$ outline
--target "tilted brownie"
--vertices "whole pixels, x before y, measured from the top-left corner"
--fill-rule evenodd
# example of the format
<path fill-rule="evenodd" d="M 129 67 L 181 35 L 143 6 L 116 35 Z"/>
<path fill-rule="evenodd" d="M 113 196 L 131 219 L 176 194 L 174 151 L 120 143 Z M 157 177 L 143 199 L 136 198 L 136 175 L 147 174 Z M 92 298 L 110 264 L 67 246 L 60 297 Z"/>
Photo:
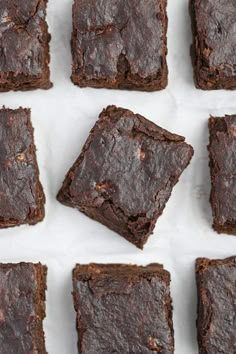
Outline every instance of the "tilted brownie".
<path fill-rule="evenodd" d="M 78 348 L 80 354 L 119 354 L 147 354 L 158 353 L 169 354 L 174 353 L 174 336 L 172 318 L 172 311 L 170 291 L 170 275 L 160 264 L 151 264 L 145 267 L 132 265 L 110 264 L 91 264 L 89 265 L 77 265 L 73 272 L 73 293 L 75 310 L 77 314 Z"/>
<path fill-rule="evenodd" d="M 73 83 L 82 87 L 91 86 L 89 87 L 152 91 L 164 89 L 167 85 L 168 78 L 168 70 L 166 61 L 167 49 L 167 41 L 166 34 L 168 21 L 166 11 L 167 0 L 119 0 L 115 1 L 107 0 L 74 0 L 73 11 L 72 54 L 73 60 L 72 79 Z"/>
<path fill-rule="evenodd" d="M 225 1 L 217 0 L 190 0 L 190 13 L 192 21 L 193 41 L 191 52 L 196 87 L 204 90 L 219 89 L 236 89 L 236 58 L 235 54 L 236 48 L 236 38 L 235 34 L 236 18 L 236 13 L 235 0 L 229 0 Z"/>
<path fill-rule="evenodd" d="M 0 110 L 0 228 L 9 227 L 27 223 L 34 224 L 44 219 L 44 210 L 45 198 L 42 186 L 39 180 L 39 172 L 36 157 L 36 149 L 34 143 L 33 130 L 30 117 L 30 110 L 21 108 L 14 110 L 4 108 Z"/>
<path fill-rule="evenodd" d="M 0 2 L 0 91 L 18 90 L 49 89 L 52 85 L 50 81 L 49 63 L 50 59 L 49 54 L 49 45 L 50 37 L 47 24 L 45 20 L 47 0 L 9 0 Z"/>
<path fill-rule="evenodd" d="M 211 260 L 204 258 L 197 259 L 196 264 L 196 275 L 198 294 L 198 317 L 197 322 L 199 349 L 199 354 L 214 354 L 218 353 L 225 354 L 234 354 L 236 351 L 236 324 L 235 320 L 236 306 L 236 256 L 222 260 Z"/>
<path fill-rule="evenodd" d="M 210 200 L 213 214 L 213 228 L 220 233 L 226 233 L 236 235 L 236 115 L 230 115 L 232 116 L 218 117 L 209 117 L 209 130 L 210 136 L 209 138 L 210 142 L 208 147 L 209 151 L 211 178 L 212 187 Z"/>
<path fill-rule="evenodd" d="M 100 115 L 99 119 L 91 131 L 80 155 L 68 173 L 58 196 L 58 200 L 64 204 L 76 208 L 120 234 L 138 247 L 142 248 L 155 226 L 157 218 L 161 215 L 175 185 L 183 171 L 189 163 L 193 154 L 193 148 L 185 142 L 183 137 L 171 133 L 159 127 L 145 118 L 126 109 L 109 106 Z"/>
<path fill-rule="evenodd" d="M 45 317 L 45 295 L 46 285 L 47 267 L 40 264 L 27 263 L 9 264 L 0 263 L 0 354 L 46 354 L 44 339 L 43 320 Z"/>

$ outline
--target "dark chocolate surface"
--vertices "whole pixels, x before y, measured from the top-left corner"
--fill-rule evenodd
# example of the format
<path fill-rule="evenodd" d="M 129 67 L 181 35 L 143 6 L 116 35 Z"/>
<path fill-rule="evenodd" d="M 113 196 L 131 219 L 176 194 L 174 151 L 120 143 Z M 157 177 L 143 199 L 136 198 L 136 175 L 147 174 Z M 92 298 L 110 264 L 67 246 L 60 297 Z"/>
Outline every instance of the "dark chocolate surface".
<path fill-rule="evenodd" d="M 236 308 L 236 290 L 235 286 L 236 282 L 236 257 L 232 257 L 224 260 L 211 260 L 203 258 L 197 260 L 196 265 L 196 272 L 198 292 L 198 315 L 197 326 L 198 330 L 199 352 L 201 354 L 234 354 L 236 351 L 236 322 L 235 318 Z"/>
<path fill-rule="evenodd" d="M 192 19 L 193 34 L 194 40 L 192 48 L 192 53 L 196 86 L 203 89 L 236 89 L 236 58 L 235 54 L 236 48 L 236 34 L 235 30 L 236 20 L 236 4 L 234 0 L 190 0 L 190 11 Z"/>
<path fill-rule="evenodd" d="M 75 207 L 119 233 L 137 246 L 142 248 L 153 229 L 157 218 L 161 215 L 166 203 L 170 196 L 173 187 L 190 161 L 193 153 L 192 147 L 184 142 L 183 137 L 169 133 L 143 117 L 130 111 L 110 105 L 106 110 L 102 112 L 85 145 L 80 156 L 67 175 L 62 188 L 58 195 L 58 199 L 64 204 Z"/>
<path fill-rule="evenodd" d="M 211 117 L 209 121 L 210 143 L 208 148 L 209 150 L 210 163 L 212 187 L 211 196 L 211 202 L 213 214 L 213 226 L 217 232 L 224 232 L 232 234 L 236 234 L 236 185 L 235 181 L 236 167 L 236 115 L 235 115 L 218 118 Z"/>
<path fill-rule="evenodd" d="M 39 180 L 39 173 L 35 153 L 35 149 L 33 137 L 33 130 L 30 119 L 30 110 L 21 108 L 17 110 L 12 110 L 3 108 L 0 112 L 0 202 L 0 227 L 6 227 L 26 223 L 35 223 L 44 219 L 44 205 L 45 199 L 42 187 Z"/>
<path fill-rule="evenodd" d="M 45 21 L 47 0 L 32 0 L 28 1 L 22 0 L 9 0 L 0 2 L 0 91 L 6 91 L 11 89 L 15 90 L 39 88 L 50 88 L 51 84 L 49 80 L 49 70 L 48 66 L 49 60 L 49 48 L 48 44 L 50 37 L 47 30 L 47 25 Z"/>
<path fill-rule="evenodd" d="M 167 85 L 166 44 L 167 18 L 166 11 L 166 0 L 151 0 L 147 2 L 146 0 L 75 0 L 73 8 L 73 23 L 72 44 L 73 66 L 72 81 L 81 86 L 86 86 L 151 90 L 163 89 Z"/>
<path fill-rule="evenodd" d="M 44 335 L 42 327 L 42 321 L 45 316 L 44 305 L 46 282 L 46 268 L 40 264 L 22 263 L 17 264 L 0 264 L 0 354 L 30 354 L 35 353 L 42 354 L 46 353 L 44 342 Z"/>
<path fill-rule="evenodd" d="M 123 265 L 103 265 L 93 264 L 87 266 L 77 265 L 73 272 L 74 300 L 75 309 L 77 313 L 77 326 L 79 338 L 79 354 L 145 354 L 158 353 L 169 354 L 174 352 L 174 345 L 171 301 L 169 285 L 170 281 L 170 274 L 157 264 L 153 264 L 146 267 L 142 267 Z"/>

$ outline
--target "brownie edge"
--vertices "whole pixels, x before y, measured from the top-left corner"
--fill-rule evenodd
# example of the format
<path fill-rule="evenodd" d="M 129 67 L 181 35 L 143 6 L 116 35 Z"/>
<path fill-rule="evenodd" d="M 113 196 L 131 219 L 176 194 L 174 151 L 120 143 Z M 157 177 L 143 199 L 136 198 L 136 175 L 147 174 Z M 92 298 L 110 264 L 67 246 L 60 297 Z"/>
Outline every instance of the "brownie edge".
<path fill-rule="evenodd" d="M 197 316 L 197 329 L 199 349 L 199 354 L 214 354 L 218 353 L 225 354 L 234 354 L 236 351 L 236 325 L 235 321 L 236 305 L 236 290 L 235 286 L 236 282 L 236 256 L 235 256 L 224 259 L 220 260 L 221 259 L 212 260 L 205 258 L 198 258 L 196 261 L 196 277 L 198 297 Z"/>
<path fill-rule="evenodd" d="M 80 354 L 96 354 L 117 353 L 128 354 L 132 353 L 139 354 L 150 354 L 154 352 L 158 352 L 168 354 L 174 353 L 174 334 L 172 318 L 172 302 L 170 294 L 170 275 L 160 264 L 151 264 L 145 267 L 132 265 L 116 264 L 95 264 L 83 265 L 77 264 L 73 271 L 73 291 L 74 305 L 77 315 L 78 349 Z"/>

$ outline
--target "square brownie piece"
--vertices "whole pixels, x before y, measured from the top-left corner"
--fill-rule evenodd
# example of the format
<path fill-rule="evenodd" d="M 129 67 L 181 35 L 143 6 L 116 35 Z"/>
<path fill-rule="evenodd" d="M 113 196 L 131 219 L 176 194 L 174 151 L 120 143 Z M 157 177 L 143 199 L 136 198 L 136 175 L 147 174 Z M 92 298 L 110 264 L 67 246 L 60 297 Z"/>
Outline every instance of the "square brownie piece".
<path fill-rule="evenodd" d="M 145 267 L 132 265 L 110 264 L 105 265 L 99 264 L 91 264 L 89 265 L 77 265 L 73 272 L 73 293 L 75 310 L 77 314 L 78 348 L 80 354 L 98 354 L 117 353 L 127 354 L 131 353 L 140 354 L 151 354 L 155 352 L 169 354 L 174 353 L 174 336 L 172 318 L 172 311 L 170 291 L 170 275 L 160 264 L 151 264 Z"/>
<path fill-rule="evenodd" d="M 27 223 L 34 224 L 44 219 L 44 210 L 45 198 L 42 186 L 39 180 L 39 172 L 36 157 L 36 149 L 34 143 L 33 130 L 30 117 L 30 110 L 21 108 L 14 110 L 4 108 L 0 110 L 0 228 L 9 227 Z"/>
<path fill-rule="evenodd" d="M 68 173 L 61 189 L 58 194 L 58 200 L 64 204 L 76 208 L 115 231 L 140 248 L 144 245 L 155 226 L 157 218 L 161 215 L 174 187 L 183 171 L 189 163 L 193 154 L 193 148 L 185 142 L 183 137 L 171 133 L 159 127 L 145 118 L 126 109 L 109 106 L 100 115 L 99 119 L 91 131 L 87 141 L 84 146 L 80 155 Z"/>
<path fill-rule="evenodd" d="M 1 354 L 31 354 L 35 353 L 46 354 L 45 344 L 44 340 L 43 321 L 45 317 L 45 295 L 46 285 L 47 267 L 40 264 L 27 263 L 9 264 L 0 263 L 0 350 Z"/>
<path fill-rule="evenodd" d="M 197 324 L 199 348 L 199 354 L 214 354 L 218 353 L 225 354 L 234 354 L 236 351 L 236 324 L 235 320 L 236 306 L 236 256 L 221 260 L 211 260 L 204 258 L 197 259 L 196 264 L 196 275 L 198 294 L 198 315 Z"/>
<path fill-rule="evenodd" d="M 208 147 L 209 151 L 209 163 L 211 175 L 211 180 L 212 186 L 210 199 L 213 215 L 213 228 L 220 233 L 226 233 L 236 235 L 236 115 L 230 115 L 232 116 L 218 117 L 209 117 L 209 130 L 210 136 L 209 138 L 210 142 Z"/>
<path fill-rule="evenodd" d="M 193 41 L 191 49 L 191 53 L 194 72 L 194 78 L 196 87 L 204 90 L 219 89 L 236 89 L 236 55 L 235 57 L 236 45 L 235 29 L 236 21 L 236 13 L 235 0 L 229 0 L 225 1 L 217 0 L 190 0 L 190 13 L 192 21 Z"/>
<path fill-rule="evenodd" d="M 52 85 L 49 78 L 50 74 L 49 69 L 49 45 L 50 37 L 47 24 L 45 20 L 47 0 L 9 0 L 0 2 L 0 91 L 18 90 L 49 89 Z"/>
<path fill-rule="evenodd" d="M 99 88 L 126 89 L 134 90 L 153 91 L 164 89 L 167 85 L 168 77 L 168 70 L 166 61 L 167 49 L 167 40 L 166 36 L 167 28 L 167 17 L 166 10 L 167 0 L 119 0 L 115 1 L 107 0 L 74 0 L 73 11 L 72 54 L 73 59 L 72 74 L 72 79 L 73 83 L 82 87 L 89 86 Z"/>

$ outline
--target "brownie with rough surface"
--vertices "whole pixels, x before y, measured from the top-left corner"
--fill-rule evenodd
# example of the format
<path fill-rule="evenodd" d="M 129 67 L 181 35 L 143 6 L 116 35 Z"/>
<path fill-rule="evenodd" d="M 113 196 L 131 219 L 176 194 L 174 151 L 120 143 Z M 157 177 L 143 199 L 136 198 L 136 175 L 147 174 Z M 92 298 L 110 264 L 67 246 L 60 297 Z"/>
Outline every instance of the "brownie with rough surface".
<path fill-rule="evenodd" d="M 236 48 L 236 37 L 235 33 L 236 19 L 236 5 L 235 0 L 190 0 L 190 13 L 192 21 L 193 41 L 191 52 L 193 66 L 195 83 L 196 87 L 204 90 L 221 89 L 236 89 L 236 58 L 235 54 Z"/>
<path fill-rule="evenodd" d="M 210 161 L 209 163 L 211 175 L 211 182 L 212 186 L 210 199 L 213 215 L 213 228 L 218 232 L 236 235 L 236 154 L 236 115 L 226 116 L 224 117 L 209 117 L 209 128 L 210 140 L 208 148 L 209 150 L 209 157 Z"/>
<path fill-rule="evenodd" d="M 57 196 L 58 200 L 64 204 L 76 208 L 115 231 L 140 248 L 144 245 L 155 226 L 156 220 L 162 213 L 174 187 L 183 171 L 188 166 L 193 154 L 193 148 L 186 143 L 184 138 L 166 131 L 145 118 L 126 109 L 108 106 L 100 115 L 85 144 L 80 155 L 66 176 L 62 187 Z"/>
<path fill-rule="evenodd" d="M 0 91 L 18 90 L 49 89 L 52 85 L 50 81 L 49 63 L 50 59 L 49 52 L 49 46 L 50 36 L 48 33 L 48 27 L 45 19 L 46 15 L 46 10 L 47 0 L 2 0 L 0 3 Z"/>
<path fill-rule="evenodd" d="M 167 0 L 74 0 L 73 11 L 73 28 L 71 44 L 73 61 L 72 72 L 72 79 L 73 83 L 82 87 L 90 86 L 90 87 L 134 90 L 151 91 L 164 89 L 167 85 L 168 77 L 168 70 L 166 61 L 167 49 L 167 39 L 166 34 L 168 21 L 166 12 Z"/>
<path fill-rule="evenodd" d="M 40 264 L 27 263 L 9 264 L 0 263 L 0 354 L 46 354 L 45 344 L 44 340 L 43 321 L 45 317 L 45 298 L 47 267 Z"/>
<path fill-rule="evenodd" d="M 196 275 L 198 294 L 198 316 L 197 323 L 199 350 L 199 354 L 214 354 L 218 353 L 225 354 L 236 354 L 236 324 L 235 320 L 236 306 L 236 256 L 221 260 L 211 260 L 204 258 L 197 259 L 196 264 Z"/>
<path fill-rule="evenodd" d="M 151 264 L 145 267 L 132 265 L 112 264 L 92 264 L 88 265 L 77 265 L 73 272 L 73 294 L 75 310 L 77 314 L 78 348 L 80 354 L 147 354 L 156 353 L 169 354 L 174 353 L 174 335 L 172 319 L 172 309 L 170 291 L 170 274 L 160 264 Z"/>
<path fill-rule="evenodd" d="M 45 198 L 42 186 L 39 180 L 39 172 L 36 157 L 36 150 L 34 142 L 33 130 L 30 117 L 30 110 L 21 108 L 14 110 L 4 108 L 0 110 L 0 228 L 4 228 L 24 224 L 35 224 L 44 219 L 44 210 Z"/>

